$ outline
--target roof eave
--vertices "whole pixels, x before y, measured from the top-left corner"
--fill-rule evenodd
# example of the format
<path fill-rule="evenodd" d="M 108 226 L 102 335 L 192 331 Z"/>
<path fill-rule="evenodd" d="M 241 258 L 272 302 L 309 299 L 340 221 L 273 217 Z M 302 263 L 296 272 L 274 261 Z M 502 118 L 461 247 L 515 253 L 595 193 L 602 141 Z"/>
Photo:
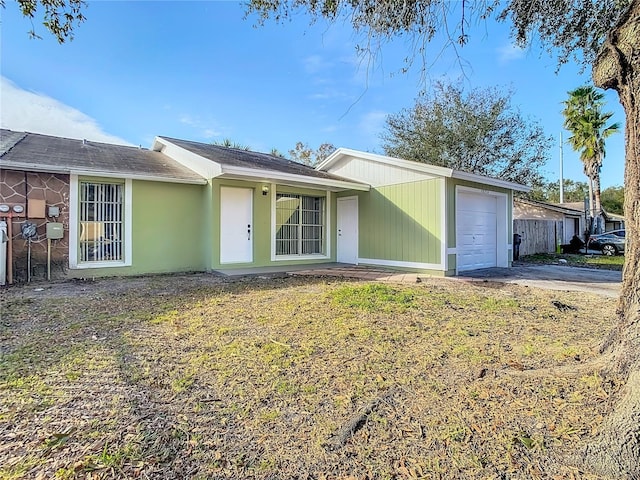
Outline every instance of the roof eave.
<path fill-rule="evenodd" d="M 507 181 L 460 171 L 449 168 L 386 156 L 364 152 L 343 148 L 339 148 L 316 167 L 316 170 L 323 171 L 327 171 L 335 164 L 345 157 L 355 157 L 395 166 L 433 175 L 443 177 L 455 178 L 512 190 L 526 192 L 530 191 L 531 187 Z"/>
<path fill-rule="evenodd" d="M 459 179 L 492 186 L 526 193 L 531 191 L 531 187 L 508 181 L 480 175 L 454 170 L 452 173 L 451 178 Z"/>
<path fill-rule="evenodd" d="M 265 182 L 302 184 L 311 187 L 322 187 L 337 191 L 346 190 L 370 191 L 370 185 L 344 180 L 331 179 L 292 174 L 270 170 L 261 170 L 241 167 L 223 166 L 219 178 L 229 178 L 246 179 Z"/>
<path fill-rule="evenodd" d="M 537 201 L 533 201 L 521 198 L 515 198 L 514 201 L 532 206 L 536 206 L 568 215 L 579 216 L 585 215 L 583 211 L 565 207 L 563 207 L 545 202 Z"/>
<path fill-rule="evenodd" d="M 388 164 L 437 176 L 446 177 L 450 177 L 454 171 L 452 169 L 398 158 L 365 152 L 344 148 L 339 148 L 322 162 L 316 166 L 316 170 L 322 171 L 326 171 L 337 162 L 344 157 L 355 157 L 373 161 L 379 163 Z"/>
<path fill-rule="evenodd" d="M 126 172 L 85 169 L 80 169 L 50 165 L 37 164 L 37 165 L 20 162 L 12 162 L 0 161 L 0 167 L 4 169 L 19 170 L 25 170 L 35 172 L 88 176 L 104 178 L 127 178 L 139 180 L 174 183 L 193 184 L 202 185 L 206 184 L 207 180 L 203 178 L 187 178 L 158 176 Z"/>
<path fill-rule="evenodd" d="M 162 153 L 177 162 L 201 176 L 207 179 L 217 177 L 221 172 L 221 164 L 215 161 L 193 152 L 172 142 L 164 137 L 156 136 L 152 145 L 151 150 Z"/>

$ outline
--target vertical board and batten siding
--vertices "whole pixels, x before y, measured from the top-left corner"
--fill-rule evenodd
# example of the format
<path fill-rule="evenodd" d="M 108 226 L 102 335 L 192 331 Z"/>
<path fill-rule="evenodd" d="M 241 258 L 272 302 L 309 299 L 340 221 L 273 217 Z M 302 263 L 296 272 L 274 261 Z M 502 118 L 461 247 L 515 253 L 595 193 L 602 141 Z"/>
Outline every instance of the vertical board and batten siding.
<path fill-rule="evenodd" d="M 358 258 L 366 263 L 388 265 L 398 262 L 417 264 L 430 264 L 429 269 L 441 270 L 440 265 L 442 264 L 443 218 L 445 208 L 443 190 L 445 184 L 441 177 L 398 165 L 394 165 L 359 157 L 348 156 L 330 168 L 330 173 L 371 185 L 370 192 L 342 192 L 338 196 L 357 195 L 359 208 L 359 237 Z"/>
<path fill-rule="evenodd" d="M 391 261 L 436 264 L 441 263 L 441 225 L 443 210 L 440 178 L 374 188 L 368 192 L 359 194 L 359 258 Z"/>
<path fill-rule="evenodd" d="M 414 170 L 393 165 L 380 163 L 369 159 L 353 157 L 347 157 L 332 167 L 328 172 L 348 179 L 365 183 L 375 187 L 401 184 L 436 178 L 435 176 Z"/>

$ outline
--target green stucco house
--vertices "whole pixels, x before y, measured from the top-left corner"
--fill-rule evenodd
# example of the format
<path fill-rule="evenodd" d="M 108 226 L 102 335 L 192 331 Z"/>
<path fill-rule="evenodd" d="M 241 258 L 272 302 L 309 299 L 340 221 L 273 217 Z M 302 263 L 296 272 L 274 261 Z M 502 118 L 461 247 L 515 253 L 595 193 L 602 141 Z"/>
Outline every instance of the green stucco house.
<path fill-rule="evenodd" d="M 285 270 L 293 266 L 339 263 L 383 266 L 449 276 L 462 271 L 490 267 L 509 267 L 512 256 L 512 217 L 513 191 L 528 189 L 517 184 L 425 164 L 340 148 L 315 168 L 266 154 L 158 136 L 150 149 L 137 148 L 3 130 L 0 145 L 0 211 L 0 220 L 9 232 L 12 253 L 5 255 L 5 274 L 10 275 L 24 263 L 25 242 L 31 242 L 32 262 L 43 262 L 44 254 L 53 260 L 55 276 L 84 277 L 194 271 L 260 271 L 266 268 Z M 25 222 L 35 224 L 36 236 L 26 241 L 20 233 Z"/>

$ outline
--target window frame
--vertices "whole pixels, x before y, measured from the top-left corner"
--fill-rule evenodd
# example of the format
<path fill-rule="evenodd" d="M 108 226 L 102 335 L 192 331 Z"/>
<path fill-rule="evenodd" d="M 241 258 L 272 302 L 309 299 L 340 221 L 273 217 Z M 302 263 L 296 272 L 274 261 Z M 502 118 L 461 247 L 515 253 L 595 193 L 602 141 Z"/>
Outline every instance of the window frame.
<path fill-rule="evenodd" d="M 132 212 L 132 179 L 93 177 L 81 177 L 72 174 L 70 180 L 69 243 L 69 269 L 87 269 L 132 266 L 132 230 L 131 226 Z M 82 233 L 81 222 L 86 221 L 81 219 L 81 183 L 106 184 L 115 184 L 122 185 L 122 218 L 121 223 L 123 231 L 121 235 L 122 248 L 121 246 L 122 256 L 120 260 L 82 260 L 80 238 Z"/>
<path fill-rule="evenodd" d="M 331 256 L 331 239 L 330 228 L 331 196 L 329 191 L 325 191 L 314 193 L 302 191 L 288 190 L 277 190 L 273 187 L 271 224 L 272 228 L 271 241 L 271 260 L 275 262 L 278 261 L 297 260 L 314 259 L 329 259 Z M 321 229 L 322 227 L 322 238 L 319 239 L 322 246 L 322 253 L 314 253 L 277 254 L 277 245 L 278 241 L 277 236 L 278 229 L 277 218 L 277 203 L 278 195 L 290 196 L 300 198 L 300 209 L 303 202 L 302 197 L 322 198 L 322 208 L 320 213 L 322 218 Z M 302 230 L 305 226 L 302 222 L 302 215 L 300 215 L 299 229 L 297 241 L 298 247 L 302 252 L 304 239 L 302 237 Z M 317 226 L 316 224 L 305 225 L 307 226 Z"/>

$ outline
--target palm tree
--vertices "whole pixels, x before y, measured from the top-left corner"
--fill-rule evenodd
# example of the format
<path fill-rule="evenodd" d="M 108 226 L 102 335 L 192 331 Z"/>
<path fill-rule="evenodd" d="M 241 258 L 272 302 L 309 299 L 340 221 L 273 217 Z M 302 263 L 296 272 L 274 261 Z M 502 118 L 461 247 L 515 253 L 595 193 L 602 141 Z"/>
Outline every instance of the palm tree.
<path fill-rule="evenodd" d="M 228 148 L 238 149 L 241 150 L 250 151 L 252 147 L 245 145 L 243 145 L 237 142 L 235 142 L 228 138 L 226 138 L 221 141 L 214 141 L 211 145 L 222 146 Z"/>
<path fill-rule="evenodd" d="M 590 233 L 602 233 L 602 210 L 600 196 L 600 174 L 605 153 L 605 139 L 619 131 L 621 126 L 617 123 L 606 125 L 614 113 L 610 112 L 603 113 L 602 108 L 604 104 L 604 94 L 597 91 L 593 86 L 582 86 L 568 93 L 570 98 L 564 102 L 565 107 L 562 113 L 565 118 L 564 126 L 572 135 L 568 140 L 573 149 L 580 153 L 580 158 L 583 163 L 585 175 L 589 178 L 589 207 L 591 220 Z"/>

